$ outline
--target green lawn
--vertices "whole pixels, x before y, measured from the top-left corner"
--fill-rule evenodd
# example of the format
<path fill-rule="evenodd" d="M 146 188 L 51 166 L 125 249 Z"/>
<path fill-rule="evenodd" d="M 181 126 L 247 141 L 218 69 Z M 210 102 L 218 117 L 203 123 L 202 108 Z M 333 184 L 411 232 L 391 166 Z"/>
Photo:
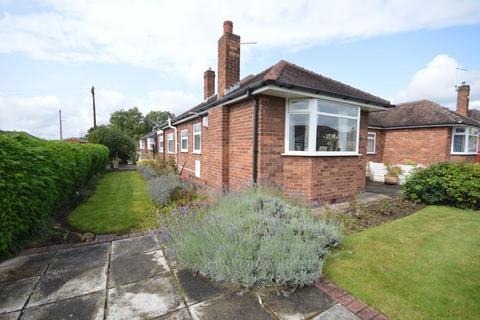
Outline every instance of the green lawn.
<path fill-rule="evenodd" d="M 136 171 L 108 172 L 99 182 L 93 195 L 84 203 L 79 206 L 72 212 L 68 218 L 70 225 L 76 230 L 92 232 L 98 234 L 124 232 L 131 230 L 134 226 L 142 221 L 147 214 L 149 210 L 153 205 L 146 191 L 146 180 Z"/>
<path fill-rule="evenodd" d="M 480 212 L 440 206 L 430 206 L 410 216 L 387 224 L 348 236 L 340 249 L 332 252 L 327 261 L 325 272 L 329 279 L 393 319 L 480 319 Z"/>

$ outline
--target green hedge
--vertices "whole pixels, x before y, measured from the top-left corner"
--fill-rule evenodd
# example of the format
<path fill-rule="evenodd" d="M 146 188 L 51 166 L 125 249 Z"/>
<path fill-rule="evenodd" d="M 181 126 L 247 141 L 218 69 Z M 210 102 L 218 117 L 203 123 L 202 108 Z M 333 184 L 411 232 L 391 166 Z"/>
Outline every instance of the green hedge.
<path fill-rule="evenodd" d="M 403 193 L 409 199 L 422 202 L 428 204 L 441 204 L 450 205 L 462 208 L 480 209 L 480 164 L 466 164 L 446 162 L 444 163 L 436 164 L 426 168 L 422 168 L 409 175 L 403 187 Z"/>
<path fill-rule="evenodd" d="M 91 144 L 80 144 L 39 139 L 24 133 L 0 133 L 0 255 L 8 254 L 18 247 L 19 241 L 41 227 L 45 226 L 53 212 L 73 196 L 92 176 L 105 170 L 109 152 L 106 146 Z"/>

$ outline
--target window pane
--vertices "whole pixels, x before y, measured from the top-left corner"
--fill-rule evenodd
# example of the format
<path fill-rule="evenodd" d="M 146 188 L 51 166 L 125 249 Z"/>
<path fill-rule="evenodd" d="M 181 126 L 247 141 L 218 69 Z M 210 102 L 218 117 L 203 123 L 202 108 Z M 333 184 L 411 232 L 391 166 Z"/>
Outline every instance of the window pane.
<path fill-rule="evenodd" d="M 465 136 L 463 135 L 454 135 L 453 138 L 453 152 L 464 152 L 465 150 Z"/>
<path fill-rule="evenodd" d="M 184 138 L 188 136 L 188 131 L 187 130 L 183 130 L 181 133 L 181 137 Z"/>
<path fill-rule="evenodd" d="M 322 100 L 317 100 L 317 111 L 327 113 L 357 117 L 357 107 L 348 106 L 343 104 Z"/>
<path fill-rule="evenodd" d="M 308 142 L 309 120 L 309 114 L 290 114 L 290 124 L 289 151 L 304 151 L 308 150 Z"/>
<path fill-rule="evenodd" d="M 476 128 L 469 128 L 469 134 L 472 135 L 478 135 L 478 129 Z"/>
<path fill-rule="evenodd" d="M 369 153 L 373 153 L 375 150 L 375 141 L 372 139 L 368 139 L 367 142 L 367 152 Z"/>
<path fill-rule="evenodd" d="M 194 150 L 199 151 L 201 148 L 201 135 L 195 135 L 194 138 Z"/>
<path fill-rule="evenodd" d="M 456 128 L 454 129 L 456 133 L 464 133 L 465 132 L 465 128 Z"/>
<path fill-rule="evenodd" d="M 289 104 L 289 112 L 307 112 L 309 109 L 308 105 L 309 101 L 307 100 L 291 100 Z"/>
<path fill-rule="evenodd" d="M 194 133 L 198 133 L 201 132 L 201 125 L 199 124 L 195 124 L 193 127 L 193 129 Z"/>
<path fill-rule="evenodd" d="M 469 136 L 468 145 L 468 152 L 472 152 L 473 153 L 477 151 L 478 138 L 479 137 L 475 135 L 471 135 Z"/>
<path fill-rule="evenodd" d="M 181 141 L 182 145 L 182 149 L 185 150 L 186 150 L 188 146 L 187 145 L 187 140 L 186 139 L 182 139 L 182 143 Z"/>
<path fill-rule="evenodd" d="M 316 150 L 319 151 L 356 151 L 357 129 L 357 120 L 352 119 L 348 119 L 319 115 L 317 122 Z"/>

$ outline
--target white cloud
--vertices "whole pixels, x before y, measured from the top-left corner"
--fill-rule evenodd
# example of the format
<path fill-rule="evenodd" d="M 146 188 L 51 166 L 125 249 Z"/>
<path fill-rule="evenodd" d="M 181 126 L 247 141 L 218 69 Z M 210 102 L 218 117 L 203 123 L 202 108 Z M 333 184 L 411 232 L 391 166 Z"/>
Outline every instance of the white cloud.
<path fill-rule="evenodd" d="M 98 1 L 69 1 L 51 0 L 49 10 L 45 9 L 38 13 L 16 14 L 5 12 L 0 18 L 0 52 L 24 52 L 35 58 L 73 63 L 91 61 L 124 64 L 158 69 L 168 74 L 177 74 L 196 83 L 199 75 L 208 66 L 216 66 L 216 40 L 221 32 L 221 24 L 224 19 L 234 20 L 234 30 L 246 40 L 258 41 L 256 48 L 282 48 L 290 50 L 336 40 L 351 40 L 406 31 L 468 24 L 480 22 L 480 2 L 473 0 L 458 1 L 436 0 L 359 1 L 353 0 L 336 1 L 300 0 L 295 2 L 272 0 L 257 1 L 253 0 L 238 1 L 213 0 L 209 2 L 193 0 L 164 2 L 151 0 L 139 1 L 116 0 Z M 242 57 L 248 59 L 249 48 L 245 47 L 246 54 Z"/>
<path fill-rule="evenodd" d="M 79 136 L 93 126 L 93 113 L 91 96 L 86 87 L 83 95 L 79 97 L 62 98 L 55 96 L 36 96 L 30 97 L 0 94 L 0 130 L 6 130 L 25 131 L 36 136 L 49 139 L 59 139 L 59 125 L 58 110 L 62 109 L 63 137 Z M 101 87 L 95 88 L 97 120 L 97 125 L 108 124 L 111 113 L 122 108 L 126 109 L 137 105 L 144 115 L 153 110 L 171 111 L 178 115 L 198 103 L 197 96 L 180 91 L 164 90 L 154 90 L 148 93 L 146 101 L 129 99 L 121 92 Z"/>
<path fill-rule="evenodd" d="M 400 90 L 393 100 L 394 103 L 423 99 L 428 99 L 449 107 L 454 108 L 456 104 L 456 93 L 455 86 L 460 84 L 464 81 L 470 85 L 470 107 L 476 108 L 480 108 L 480 71 L 474 70 L 463 71 L 464 67 L 454 58 L 445 54 L 439 54 L 423 68 L 417 71 L 412 77 L 405 89 Z"/>

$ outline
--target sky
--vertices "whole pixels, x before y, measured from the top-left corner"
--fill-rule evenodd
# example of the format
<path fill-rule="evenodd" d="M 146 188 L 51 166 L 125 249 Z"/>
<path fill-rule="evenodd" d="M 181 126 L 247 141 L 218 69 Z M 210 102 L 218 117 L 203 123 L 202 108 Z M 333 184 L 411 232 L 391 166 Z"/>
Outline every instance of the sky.
<path fill-rule="evenodd" d="M 152 110 L 167 110 L 179 114 L 203 100 L 203 73 L 207 68 L 217 69 L 217 40 L 222 35 L 223 20 L 233 20 L 235 33 L 241 36 L 242 42 L 256 42 L 241 46 L 241 77 L 260 72 L 282 59 L 289 61 L 321 74 L 397 103 L 421 99 L 430 99 L 451 108 L 455 107 L 456 94 L 455 86 L 464 81 L 471 85 L 470 107 L 480 109 L 480 0 L 425 0 L 421 1 L 353 0 L 324 1 L 320 0 L 204 1 L 195 0 L 81 1 L 42 1 L 0 0 L 0 130 L 26 131 L 34 135 L 49 139 L 59 139 L 58 109 L 62 110 L 64 137 L 79 136 L 93 126 L 90 89 L 93 84 L 96 89 L 97 124 L 107 124 L 111 112 L 136 106 L 145 114 Z"/>

